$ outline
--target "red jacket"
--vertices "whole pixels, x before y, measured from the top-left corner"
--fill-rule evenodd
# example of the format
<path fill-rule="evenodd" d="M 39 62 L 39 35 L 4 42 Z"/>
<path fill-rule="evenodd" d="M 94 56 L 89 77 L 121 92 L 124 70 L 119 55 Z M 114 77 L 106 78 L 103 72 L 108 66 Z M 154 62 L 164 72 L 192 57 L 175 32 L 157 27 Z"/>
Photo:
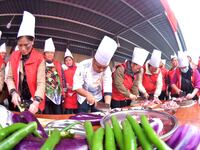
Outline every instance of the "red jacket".
<path fill-rule="evenodd" d="M 119 92 L 114 83 L 114 73 L 113 71 L 112 78 L 113 76 L 112 91 L 112 99 L 119 101 L 122 101 L 124 100 L 131 99 L 126 97 L 121 93 Z M 124 73 L 124 79 L 123 84 L 127 90 L 128 89 L 130 91 L 134 83 L 133 78 L 132 76 L 126 73 Z M 116 68 L 119 67 L 124 67 L 122 68 L 126 69 L 126 65 L 124 64 L 120 64 L 116 66 Z"/>
<path fill-rule="evenodd" d="M 175 74 L 177 69 L 170 69 L 168 73 L 169 78 L 170 82 L 171 85 L 174 75 Z M 176 91 L 175 90 L 171 88 L 171 93 L 172 95 L 176 94 Z"/>
<path fill-rule="evenodd" d="M 168 70 L 164 67 L 160 68 L 161 70 L 162 76 L 162 80 L 163 86 L 162 87 L 162 91 L 166 91 L 167 87 L 167 82 L 168 74 Z"/>
<path fill-rule="evenodd" d="M 67 88 L 68 86 L 67 91 L 65 95 L 64 106 L 64 108 L 69 109 L 77 109 L 78 107 L 77 99 L 77 95 L 76 91 L 74 91 L 72 90 L 73 84 L 73 77 L 75 73 L 77 66 L 74 65 L 73 67 L 67 67 L 69 68 L 64 71 L 66 82 Z"/>
<path fill-rule="evenodd" d="M 30 91 L 32 97 L 34 97 L 37 86 L 37 76 L 38 68 L 40 64 L 43 60 L 44 59 L 42 54 L 38 52 L 33 48 L 29 58 L 25 63 L 24 66 L 25 66 L 25 70 L 27 79 L 27 83 L 29 87 Z M 17 91 L 18 91 L 19 85 L 19 75 L 18 68 L 21 57 L 21 52 L 19 51 L 14 51 L 11 56 L 10 59 L 10 63 L 12 67 L 12 71 L 14 79 L 15 86 Z M 42 110 L 43 107 L 42 104 L 41 102 L 39 108 Z M 43 96 L 42 99 L 44 98 Z"/>
<path fill-rule="evenodd" d="M 147 93 L 150 94 L 154 94 L 154 93 L 156 89 L 156 84 L 158 77 L 158 76 L 160 72 L 160 68 L 157 74 L 151 74 L 153 75 L 146 74 L 146 65 L 142 68 L 144 68 L 143 78 L 142 83 L 144 87 L 145 88 Z"/>

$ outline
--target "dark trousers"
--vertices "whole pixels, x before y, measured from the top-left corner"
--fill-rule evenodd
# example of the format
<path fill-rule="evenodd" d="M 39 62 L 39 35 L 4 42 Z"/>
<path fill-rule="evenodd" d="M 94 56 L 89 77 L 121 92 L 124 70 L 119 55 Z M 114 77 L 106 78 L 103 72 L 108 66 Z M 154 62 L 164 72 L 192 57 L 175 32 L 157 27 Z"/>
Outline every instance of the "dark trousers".
<path fill-rule="evenodd" d="M 97 108 L 96 110 L 94 105 L 91 105 L 87 104 L 87 100 L 85 100 L 82 104 L 78 103 L 78 113 L 83 112 L 98 112 Z M 102 102 L 103 102 L 103 100 L 99 100 Z"/>
<path fill-rule="evenodd" d="M 75 114 L 79 111 L 77 109 L 64 109 L 64 114 Z"/>
<path fill-rule="evenodd" d="M 111 102 L 111 108 L 120 108 L 128 106 L 130 106 L 131 100 L 127 100 L 119 101 L 112 99 Z"/>
<path fill-rule="evenodd" d="M 43 112 L 45 114 L 62 114 L 62 109 L 61 104 L 59 105 L 54 104 L 53 102 L 46 97 L 45 108 Z"/>
<path fill-rule="evenodd" d="M 166 93 L 166 91 L 162 91 L 159 97 L 157 97 L 161 100 L 168 100 L 169 99 Z"/>

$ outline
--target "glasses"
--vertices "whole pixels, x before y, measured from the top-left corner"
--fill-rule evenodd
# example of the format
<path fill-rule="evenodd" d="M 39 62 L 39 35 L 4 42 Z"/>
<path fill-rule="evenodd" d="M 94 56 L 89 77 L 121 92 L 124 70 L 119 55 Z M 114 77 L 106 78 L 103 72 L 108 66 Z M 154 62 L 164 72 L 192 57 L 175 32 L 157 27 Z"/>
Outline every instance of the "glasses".
<path fill-rule="evenodd" d="M 33 43 L 29 43 L 25 44 L 18 44 L 18 48 L 21 49 L 26 48 L 24 49 L 29 50 L 31 48 L 32 44 Z"/>

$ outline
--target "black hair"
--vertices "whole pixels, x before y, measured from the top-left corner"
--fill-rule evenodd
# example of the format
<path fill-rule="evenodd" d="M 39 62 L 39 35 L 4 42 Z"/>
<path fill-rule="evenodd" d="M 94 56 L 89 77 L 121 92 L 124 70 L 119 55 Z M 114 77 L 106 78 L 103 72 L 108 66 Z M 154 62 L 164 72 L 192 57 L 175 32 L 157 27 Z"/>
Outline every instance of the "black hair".
<path fill-rule="evenodd" d="M 34 41 L 34 37 L 30 36 L 21 36 L 17 38 L 17 41 L 21 39 L 22 37 L 26 37 L 29 41 Z"/>

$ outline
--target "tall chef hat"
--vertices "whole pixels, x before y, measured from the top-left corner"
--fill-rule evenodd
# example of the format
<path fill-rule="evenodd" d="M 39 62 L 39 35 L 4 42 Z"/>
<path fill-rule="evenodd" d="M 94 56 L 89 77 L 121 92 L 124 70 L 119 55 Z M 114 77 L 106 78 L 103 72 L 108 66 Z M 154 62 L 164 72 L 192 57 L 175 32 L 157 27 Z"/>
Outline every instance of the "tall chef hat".
<path fill-rule="evenodd" d="M 67 48 L 65 52 L 65 56 L 63 57 L 69 57 L 73 58 L 73 56 L 69 49 Z"/>
<path fill-rule="evenodd" d="M 153 67 L 157 67 L 158 68 L 160 64 L 161 60 L 161 51 L 157 50 L 154 49 L 150 59 L 149 64 L 153 66 Z"/>
<path fill-rule="evenodd" d="M 6 52 L 6 44 L 4 42 L 0 47 L 0 52 Z"/>
<path fill-rule="evenodd" d="M 55 48 L 52 38 L 48 38 L 50 39 L 45 40 L 45 43 L 44 52 L 55 52 Z"/>
<path fill-rule="evenodd" d="M 24 11 L 23 15 L 23 19 L 18 32 L 17 38 L 21 36 L 30 36 L 35 37 L 35 17 L 30 13 L 26 11 Z"/>
<path fill-rule="evenodd" d="M 114 54 L 117 48 L 117 44 L 116 41 L 115 41 L 111 38 L 107 36 L 104 36 L 104 37 L 101 42 L 98 48 L 94 57 L 95 57 L 96 61 L 102 65 L 106 65 L 105 66 L 109 65 L 110 61 Z"/>
<path fill-rule="evenodd" d="M 174 55 L 171 55 L 171 59 L 176 58 L 177 58 L 177 56 L 174 52 Z"/>
<path fill-rule="evenodd" d="M 132 62 L 138 64 L 138 65 L 143 66 L 144 63 L 149 53 L 147 50 L 141 48 L 135 47 L 133 53 L 132 58 Z"/>
<path fill-rule="evenodd" d="M 180 51 L 178 51 L 178 59 L 179 67 L 185 67 L 189 66 L 189 62 L 187 57 L 184 52 Z"/>

